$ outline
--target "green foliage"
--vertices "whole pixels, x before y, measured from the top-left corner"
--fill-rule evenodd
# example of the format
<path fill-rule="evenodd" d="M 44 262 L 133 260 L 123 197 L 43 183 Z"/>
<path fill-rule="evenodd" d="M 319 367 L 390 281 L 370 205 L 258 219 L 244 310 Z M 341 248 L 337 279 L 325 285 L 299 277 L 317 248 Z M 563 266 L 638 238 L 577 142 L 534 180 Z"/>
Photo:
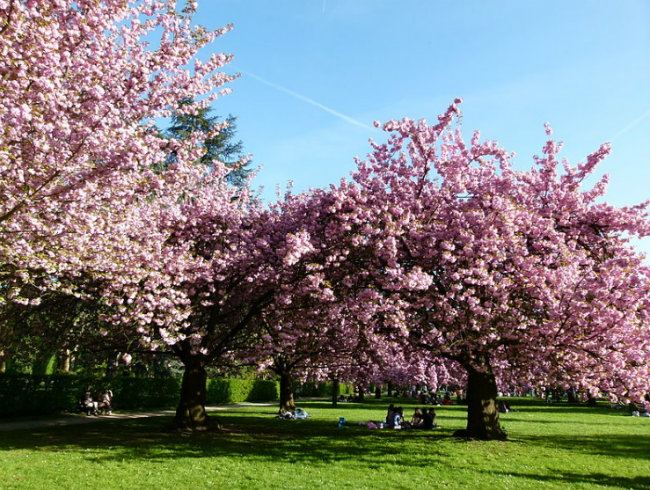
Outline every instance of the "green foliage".
<path fill-rule="evenodd" d="M 181 378 L 171 378 L 173 377 L 159 378 L 114 377 L 116 378 L 101 378 L 99 383 L 106 387 L 110 387 L 114 394 L 114 407 L 121 410 L 128 410 L 142 408 L 161 408 L 174 407 L 178 402 L 181 384 Z"/>
<path fill-rule="evenodd" d="M 68 375 L 38 376 L 19 374 L 2 374 L 0 378 L 0 416 L 5 417 L 54 413 L 72 409 L 75 407 L 78 398 L 82 395 L 85 388 L 91 382 L 89 378 Z"/>
<path fill-rule="evenodd" d="M 6 360 L 6 373 L 15 375 L 20 374 L 31 374 L 32 364 L 24 359 L 17 357 L 13 357 Z"/>
<path fill-rule="evenodd" d="M 278 394 L 279 390 L 277 381 L 260 380 L 227 379 L 223 378 L 221 379 L 208 379 L 206 403 L 209 405 L 238 403 L 247 401 L 251 402 L 272 401 L 278 399 Z"/>
<path fill-rule="evenodd" d="M 245 395 L 242 394 L 243 390 L 241 380 L 223 379 L 209 379 L 207 385 L 206 404 L 226 404 L 239 402 L 245 400 Z"/>
<path fill-rule="evenodd" d="M 50 355 L 50 356 L 34 361 L 32 368 L 32 374 L 37 375 L 50 375 L 56 373 L 57 362 L 56 355 Z"/>
<path fill-rule="evenodd" d="M 70 375 L 17 375 L 5 374 L 0 376 L 0 416 L 9 417 L 44 414 L 75 410 L 79 399 L 83 396 L 85 389 L 89 386 L 94 396 L 104 389 L 111 389 L 114 394 L 114 406 L 124 410 L 144 408 L 165 408 L 174 406 L 177 402 L 180 390 L 180 378 L 139 378 L 119 376 L 110 378 Z"/>
<path fill-rule="evenodd" d="M 10 302 L 0 307 L 0 344 L 3 358 L 7 360 L 6 373 L 44 375 L 67 370 L 83 375 L 106 374 L 106 367 L 113 364 L 117 352 L 129 352 L 133 341 L 102 322 L 101 316 L 111 311 L 101 299 L 81 299 L 76 296 L 55 291 L 46 291 L 39 295 L 39 305 L 25 305 Z"/>
<path fill-rule="evenodd" d="M 96 395 L 104 389 L 111 389 L 114 394 L 113 406 L 118 410 L 165 408 L 175 407 L 179 400 L 181 377 L 165 377 L 161 378 L 120 376 L 108 377 L 69 375 L 52 375 L 0 374 L 0 417 L 10 417 L 49 414 L 75 410 L 86 388 L 90 387 L 92 395 Z M 207 404 L 228 404 L 248 401 L 252 402 L 275 401 L 278 397 L 277 381 L 229 379 L 209 379 L 207 385 Z"/>
<path fill-rule="evenodd" d="M 208 167 L 212 166 L 215 160 L 220 161 L 233 170 L 227 176 L 228 181 L 234 185 L 240 187 L 245 183 L 246 179 L 251 172 L 250 162 L 243 166 L 239 163 L 243 156 L 242 152 L 243 146 L 241 141 L 234 142 L 236 127 L 236 118 L 230 114 L 226 119 L 228 126 L 212 138 L 206 137 L 200 144 L 205 148 L 206 152 L 197 163 Z M 171 125 L 166 132 L 166 136 L 179 140 L 188 139 L 193 132 L 209 133 L 216 125 L 221 124 L 219 117 L 211 115 L 212 109 L 208 107 L 200 109 L 194 114 L 172 115 Z M 174 161 L 176 155 L 172 153 L 165 167 Z M 184 100 L 181 105 L 190 104 L 192 100 Z"/>
<path fill-rule="evenodd" d="M 308 381 L 308 382 L 301 384 L 298 389 L 301 397 L 329 397 L 332 395 L 333 387 L 333 382 L 320 382 Z M 342 383 L 339 383 L 339 395 L 348 395 L 354 393 L 354 386 Z"/>
<path fill-rule="evenodd" d="M 268 380 L 255 380 L 247 397 L 247 401 L 254 402 L 276 401 L 279 397 L 279 386 L 276 381 Z"/>

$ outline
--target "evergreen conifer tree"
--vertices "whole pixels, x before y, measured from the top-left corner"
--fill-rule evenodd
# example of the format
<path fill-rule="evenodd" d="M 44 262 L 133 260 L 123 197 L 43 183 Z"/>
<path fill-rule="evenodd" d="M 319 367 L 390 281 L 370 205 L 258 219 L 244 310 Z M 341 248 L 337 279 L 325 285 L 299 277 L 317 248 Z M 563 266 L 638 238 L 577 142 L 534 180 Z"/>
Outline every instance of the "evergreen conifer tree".
<path fill-rule="evenodd" d="M 220 117 L 212 114 L 212 107 L 198 109 L 197 114 L 176 114 L 172 116 L 170 126 L 166 132 L 166 136 L 181 140 L 188 139 L 191 133 L 199 131 L 206 133 L 206 139 L 201 144 L 206 148 L 206 152 L 197 163 L 210 167 L 215 159 L 223 162 L 232 170 L 227 177 L 228 181 L 237 187 L 241 187 L 251 172 L 250 161 L 241 166 L 243 145 L 241 141 L 234 141 L 236 129 L 236 117 L 231 115 L 226 118 L 227 126 L 214 137 L 207 136 L 209 132 L 213 130 L 216 125 L 221 124 Z M 175 157 L 173 152 L 166 166 L 173 162 Z M 191 100 L 184 100 L 181 105 L 190 104 Z"/>

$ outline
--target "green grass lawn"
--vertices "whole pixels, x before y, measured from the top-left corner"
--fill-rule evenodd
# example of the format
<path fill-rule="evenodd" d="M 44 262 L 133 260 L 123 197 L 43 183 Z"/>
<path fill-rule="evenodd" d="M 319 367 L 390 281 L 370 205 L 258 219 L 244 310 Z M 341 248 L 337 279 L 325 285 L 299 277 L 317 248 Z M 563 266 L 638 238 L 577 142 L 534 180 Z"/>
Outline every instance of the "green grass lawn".
<path fill-rule="evenodd" d="M 439 428 L 432 431 L 401 430 L 370 430 L 357 423 L 382 419 L 389 400 L 373 401 L 363 404 L 340 404 L 337 409 L 322 401 L 298 404 L 313 416 L 309 420 L 289 421 L 274 418 L 275 407 L 234 408 L 217 414 L 225 428 L 219 432 L 184 434 L 165 430 L 168 418 L 124 420 L 74 426 L 0 433 L 0 489 L 196 489 L 211 488 L 234 489 L 439 489 L 623 489 L 646 490 L 650 489 L 650 418 L 629 417 L 626 412 L 603 408 L 574 407 L 562 404 L 548 406 L 522 398 L 511 403 L 520 411 L 502 415 L 502 423 L 511 436 L 508 442 L 459 441 L 450 434 L 465 425 L 465 406 L 437 407 Z M 338 417 L 345 416 L 350 424 L 344 428 L 337 428 Z M 410 418 L 414 405 L 405 405 L 406 415 Z"/>

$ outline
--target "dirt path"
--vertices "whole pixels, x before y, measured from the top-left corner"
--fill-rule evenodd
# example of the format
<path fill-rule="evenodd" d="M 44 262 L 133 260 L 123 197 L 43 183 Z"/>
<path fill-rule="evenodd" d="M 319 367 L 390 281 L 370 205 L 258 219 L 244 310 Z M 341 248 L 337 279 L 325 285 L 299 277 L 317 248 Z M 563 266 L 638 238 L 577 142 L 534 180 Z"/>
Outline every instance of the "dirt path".
<path fill-rule="evenodd" d="M 32 429 L 75 425 L 100 422 L 109 420 L 132 419 L 174 415 L 175 410 L 162 410 L 160 411 L 133 412 L 131 413 L 114 413 L 110 415 L 88 416 L 63 416 L 54 418 L 11 421 L 0 422 L 0 432 L 25 429 Z M 259 407 L 276 405 L 276 403 L 243 403 L 239 404 L 216 406 L 206 406 L 206 410 L 211 411 L 225 410 L 235 408 L 260 406 Z"/>

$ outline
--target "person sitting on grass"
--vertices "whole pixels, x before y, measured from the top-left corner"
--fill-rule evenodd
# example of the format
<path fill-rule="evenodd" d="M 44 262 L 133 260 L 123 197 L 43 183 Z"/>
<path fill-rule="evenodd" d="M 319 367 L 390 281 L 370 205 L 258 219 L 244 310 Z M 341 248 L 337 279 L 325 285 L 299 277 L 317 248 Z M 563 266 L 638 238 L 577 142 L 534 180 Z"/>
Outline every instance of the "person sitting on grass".
<path fill-rule="evenodd" d="M 300 408 L 296 408 L 293 413 L 294 419 L 306 419 L 310 417 L 310 416 L 305 410 Z"/>
<path fill-rule="evenodd" d="M 436 419 L 436 413 L 434 408 L 431 408 L 427 411 L 423 411 L 421 418 L 422 422 L 421 429 L 432 429 L 437 426 Z"/>
<path fill-rule="evenodd" d="M 284 409 L 280 409 L 278 412 L 278 413 L 277 417 L 283 419 L 293 419 L 293 413 L 290 411 Z"/>
<path fill-rule="evenodd" d="M 385 423 L 389 425 L 391 424 L 392 417 L 395 410 L 394 404 L 390 404 L 387 410 L 387 414 L 386 416 Z"/>
<path fill-rule="evenodd" d="M 414 413 L 410 422 L 410 427 L 413 428 L 418 428 L 422 427 L 423 423 L 422 417 L 423 413 L 424 410 L 423 410 L 419 408 L 415 408 Z"/>
<path fill-rule="evenodd" d="M 400 429 L 402 425 L 403 421 L 403 411 L 402 407 L 397 407 L 393 410 L 389 424 L 388 422 L 389 427 L 396 429 Z"/>
<path fill-rule="evenodd" d="M 303 409 L 297 408 L 292 411 L 290 410 L 280 409 L 278 412 L 278 417 L 284 419 L 292 420 L 299 419 L 305 419 L 311 416 Z"/>

